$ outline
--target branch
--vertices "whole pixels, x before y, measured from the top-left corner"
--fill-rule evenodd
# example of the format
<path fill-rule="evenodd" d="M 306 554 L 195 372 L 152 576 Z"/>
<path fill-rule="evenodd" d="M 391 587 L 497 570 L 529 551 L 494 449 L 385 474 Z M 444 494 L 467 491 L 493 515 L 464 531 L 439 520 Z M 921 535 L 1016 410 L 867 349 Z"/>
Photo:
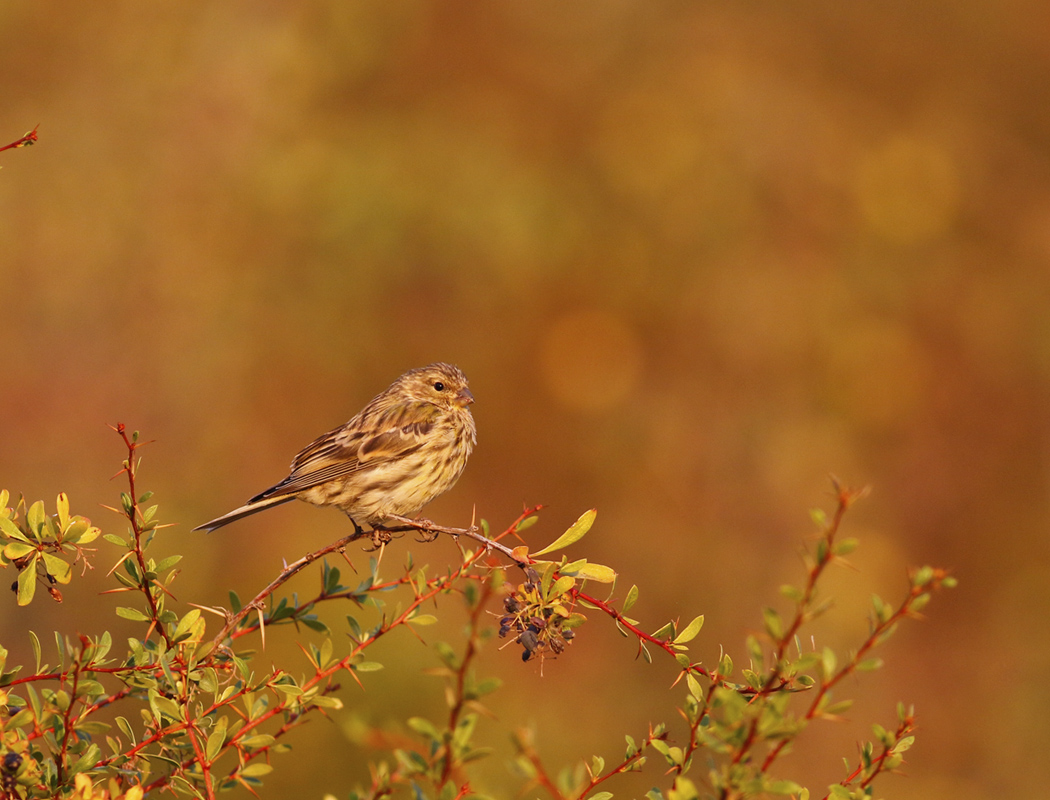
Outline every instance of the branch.
<path fill-rule="evenodd" d="M 144 556 L 142 538 L 147 531 L 143 528 L 142 516 L 136 491 L 136 479 L 137 465 L 135 451 L 146 442 L 137 442 L 137 432 L 129 438 L 124 423 L 119 423 L 115 426 L 111 426 L 121 437 L 127 449 L 128 455 L 122 470 L 116 474 L 126 473 L 130 492 L 122 497 L 122 513 L 129 521 L 134 539 L 133 551 L 139 571 L 139 585 L 146 597 L 150 609 L 151 627 L 156 629 L 170 648 L 173 643 L 164 625 L 160 620 L 160 609 L 151 587 L 151 581 L 146 578 L 149 572 Z M 144 638 L 148 639 L 150 635 L 148 631 Z M 151 527 L 151 531 L 157 528 Z"/>
<path fill-rule="evenodd" d="M 519 566 L 534 563 L 533 559 L 518 554 L 511 548 L 503 544 L 496 539 L 491 539 L 485 536 L 475 524 L 468 528 L 452 528 L 437 525 L 429 520 L 423 519 L 412 519 L 402 516 L 394 515 L 389 518 L 401 524 L 397 527 L 382 529 L 388 532 L 397 532 L 413 530 L 432 535 L 443 533 L 454 537 L 465 536 L 481 543 L 489 550 L 495 549 Z M 528 510 L 524 516 L 532 512 Z M 515 524 L 511 529 L 517 528 Z"/>
<path fill-rule="evenodd" d="M 278 576 L 235 614 L 227 614 L 226 624 L 214 638 L 212 642 L 212 651 L 219 647 L 229 635 L 252 610 L 262 610 L 265 599 L 290 578 L 304 568 L 318 559 L 333 552 L 341 551 L 350 543 L 367 535 L 362 531 L 358 530 L 353 533 L 312 553 L 306 555 L 284 568 Z"/>
<path fill-rule="evenodd" d="M 497 550 L 519 566 L 532 561 L 525 562 L 510 548 L 497 540 L 517 528 L 517 522 L 495 539 L 487 538 L 475 524 L 468 528 L 444 527 L 426 519 L 414 519 L 398 516 L 389 517 L 400 525 L 393 527 L 378 527 L 370 532 L 359 530 L 339 540 L 303 557 L 284 568 L 278 576 L 234 615 L 230 615 L 224 627 L 212 640 L 213 649 L 219 647 L 226 638 L 252 610 L 261 610 L 267 597 L 294 575 L 313 562 L 333 552 L 342 552 L 348 544 L 363 538 L 370 537 L 378 544 L 389 540 L 389 534 L 414 530 L 423 534 L 431 540 L 441 533 L 454 537 L 465 536 L 484 544 L 487 551 Z M 532 513 L 535 509 L 527 509 L 519 520 Z"/>
<path fill-rule="evenodd" d="M 39 125 L 37 127 L 23 135 L 21 138 L 9 144 L 0 147 L 0 151 L 28 146 L 34 144 L 38 139 L 37 132 Z"/>

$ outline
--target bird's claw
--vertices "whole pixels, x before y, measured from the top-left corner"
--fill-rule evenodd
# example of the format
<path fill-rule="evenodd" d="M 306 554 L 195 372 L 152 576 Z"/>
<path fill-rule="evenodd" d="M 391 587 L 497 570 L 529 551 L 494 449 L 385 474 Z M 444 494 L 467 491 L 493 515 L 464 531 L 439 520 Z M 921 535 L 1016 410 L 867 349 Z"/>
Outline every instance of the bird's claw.
<path fill-rule="evenodd" d="M 429 543 L 434 541 L 440 536 L 440 532 L 438 531 L 427 529 L 419 529 L 420 537 L 416 541 L 423 543 Z"/>

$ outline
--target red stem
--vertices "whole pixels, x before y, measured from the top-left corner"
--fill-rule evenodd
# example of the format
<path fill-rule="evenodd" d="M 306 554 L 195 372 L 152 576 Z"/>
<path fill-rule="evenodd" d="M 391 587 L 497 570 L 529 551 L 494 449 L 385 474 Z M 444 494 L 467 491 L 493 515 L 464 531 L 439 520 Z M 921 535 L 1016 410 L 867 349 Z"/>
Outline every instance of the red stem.
<path fill-rule="evenodd" d="M 147 569 L 141 541 L 143 533 L 139 520 L 140 514 L 136 489 L 135 471 L 136 473 L 135 451 L 142 443 L 132 441 L 128 436 L 124 423 L 119 423 L 113 428 L 122 438 L 129 453 L 123 472 L 127 474 L 130 499 L 130 508 L 124 510 L 124 514 L 130 522 L 135 542 L 134 552 L 140 575 L 140 587 L 145 595 L 150 609 L 151 627 L 157 630 L 167 645 L 171 647 L 173 643 L 163 624 L 159 620 L 159 608 L 150 585 L 146 579 Z"/>
<path fill-rule="evenodd" d="M 9 144 L 0 147 L 0 151 L 4 151 L 9 149 L 18 148 L 34 144 L 38 139 L 37 132 L 38 126 L 28 132 L 19 139 Z"/>

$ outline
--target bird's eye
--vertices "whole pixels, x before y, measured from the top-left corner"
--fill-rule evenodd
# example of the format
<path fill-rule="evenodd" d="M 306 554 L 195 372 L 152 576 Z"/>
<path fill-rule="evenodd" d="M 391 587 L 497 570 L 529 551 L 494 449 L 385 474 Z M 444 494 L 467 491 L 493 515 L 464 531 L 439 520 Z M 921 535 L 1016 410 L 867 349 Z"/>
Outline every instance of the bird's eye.
<path fill-rule="evenodd" d="M 444 382 L 438 381 L 433 384 L 434 389 L 439 392 L 444 391 L 445 386 Z"/>

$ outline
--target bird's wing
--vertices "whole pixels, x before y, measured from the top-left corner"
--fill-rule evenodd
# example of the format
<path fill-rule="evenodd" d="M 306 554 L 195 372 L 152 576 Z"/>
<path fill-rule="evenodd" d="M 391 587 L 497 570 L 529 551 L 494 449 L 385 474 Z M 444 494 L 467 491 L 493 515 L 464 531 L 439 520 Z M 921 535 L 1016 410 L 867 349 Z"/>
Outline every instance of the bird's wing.
<path fill-rule="evenodd" d="M 278 484 L 256 496 L 252 501 L 280 495 L 292 495 L 321 484 L 347 477 L 361 470 L 402 458 L 420 449 L 425 443 L 439 412 L 438 408 L 429 403 L 402 404 L 372 418 L 356 418 L 349 423 L 325 434 L 303 449 L 293 461 L 290 475 Z"/>

